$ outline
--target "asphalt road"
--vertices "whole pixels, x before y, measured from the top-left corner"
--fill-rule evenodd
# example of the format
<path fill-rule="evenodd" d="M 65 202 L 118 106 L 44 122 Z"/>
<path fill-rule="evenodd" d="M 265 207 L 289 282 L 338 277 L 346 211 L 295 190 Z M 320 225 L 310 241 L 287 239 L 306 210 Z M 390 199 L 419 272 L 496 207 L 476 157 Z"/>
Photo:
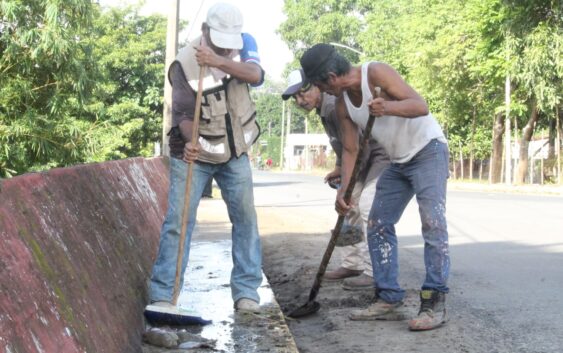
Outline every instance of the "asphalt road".
<path fill-rule="evenodd" d="M 511 352 L 563 352 L 563 197 L 453 190 L 448 192 L 447 209 L 452 266 L 448 302 L 451 325 L 459 326 L 464 338 L 481 348 L 473 349 L 469 343 L 466 351 Z M 334 191 L 324 184 L 321 176 L 254 171 L 256 208 L 279 207 L 290 213 L 297 213 L 305 220 L 303 225 L 327 230 L 334 223 L 335 215 L 333 211 Z M 422 256 L 423 246 L 416 202 L 412 200 L 397 227 L 400 245 L 401 283 L 410 284 L 420 282 L 424 275 Z"/>

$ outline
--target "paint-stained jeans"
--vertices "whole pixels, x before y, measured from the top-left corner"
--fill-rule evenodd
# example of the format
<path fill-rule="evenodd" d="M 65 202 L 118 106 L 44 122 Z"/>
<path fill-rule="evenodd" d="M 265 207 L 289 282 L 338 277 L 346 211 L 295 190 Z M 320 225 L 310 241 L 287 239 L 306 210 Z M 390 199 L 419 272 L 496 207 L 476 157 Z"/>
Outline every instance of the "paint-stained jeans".
<path fill-rule="evenodd" d="M 229 217 L 232 224 L 232 250 L 233 268 L 231 274 L 231 285 L 232 297 L 235 302 L 241 298 L 248 298 L 260 302 L 257 290 L 262 281 L 261 260 L 261 248 L 254 205 L 252 173 L 247 155 L 243 155 L 222 164 L 195 163 L 193 173 L 190 196 L 190 211 L 184 251 L 181 279 L 182 285 L 189 254 L 191 237 L 195 224 L 198 205 L 207 182 L 213 177 L 221 190 L 222 196 L 227 206 Z M 187 173 L 187 163 L 175 158 L 170 158 L 170 185 L 168 197 L 168 210 L 161 230 L 159 251 L 153 268 L 150 287 L 150 301 L 171 301 L 174 287 L 178 244 L 181 230 L 181 216 L 183 208 L 185 184 Z"/>
<path fill-rule="evenodd" d="M 418 203 L 424 241 L 424 259 L 426 270 L 426 277 L 421 289 L 430 289 L 448 293 L 447 281 L 449 274 L 450 262 L 448 246 L 448 236 L 446 218 L 446 189 L 448 174 L 449 153 L 447 144 L 432 139 L 410 162 L 399 164 L 393 163 L 383 172 L 378 181 L 375 196 L 370 214 L 368 226 L 368 241 L 373 268 L 374 277 L 380 298 L 391 303 L 404 299 L 405 291 L 398 285 L 398 245 L 395 227 L 411 198 L 415 195 Z"/>

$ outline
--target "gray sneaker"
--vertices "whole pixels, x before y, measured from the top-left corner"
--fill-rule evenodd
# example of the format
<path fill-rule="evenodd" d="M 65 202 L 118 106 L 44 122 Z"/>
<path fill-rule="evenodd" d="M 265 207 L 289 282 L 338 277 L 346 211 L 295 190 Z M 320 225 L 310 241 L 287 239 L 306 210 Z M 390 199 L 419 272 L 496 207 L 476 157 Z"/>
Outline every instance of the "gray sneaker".
<path fill-rule="evenodd" d="M 259 304 L 253 300 L 246 298 L 240 298 L 235 304 L 235 310 L 239 312 L 244 312 L 249 313 L 251 312 L 256 313 L 260 313 L 261 310 Z"/>
<path fill-rule="evenodd" d="M 422 290 L 420 293 L 421 304 L 419 312 L 417 316 L 409 321 L 409 329 L 413 331 L 417 331 L 430 330 L 438 327 L 446 323 L 447 319 L 445 304 L 445 293 L 431 290 Z"/>
<path fill-rule="evenodd" d="M 359 290 L 374 289 L 375 287 L 374 281 L 373 277 L 369 276 L 364 273 L 363 272 L 360 276 L 349 278 L 344 279 L 343 284 L 343 289 L 348 290 L 353 290 L 351 291 Z"/>
<path fill-rule="evenodd" d="M 395 303 L 388 303 L 379 298 L 372 304 L 365 309 L 361 310 L 355 310 L 351 312 L 349 318 L 354 321 L 365 321 L 382 320 L 395 321 L 404 320 L 407 316 L 401 311 L 403 303 L 404 302 L 400 301 Z"/>

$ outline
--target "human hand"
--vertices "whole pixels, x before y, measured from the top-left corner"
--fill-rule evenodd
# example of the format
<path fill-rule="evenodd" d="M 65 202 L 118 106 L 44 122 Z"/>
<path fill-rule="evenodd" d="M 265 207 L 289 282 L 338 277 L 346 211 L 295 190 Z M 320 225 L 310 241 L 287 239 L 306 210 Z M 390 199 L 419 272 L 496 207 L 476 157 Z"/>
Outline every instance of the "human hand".
<path fill-rule="evenodd" d="M 198 157 L 201 150 L 201 146 L 198 141 L 198 143 L 194 146 L 191 142 L 187 142 L 184 146 L 183 155 L 183 160 L 187 163 L 191 163 L 197 160 Z"/>
<path fill-rule="evenodd" d="M 336 166 L 335 169 L 330 172 L 324 177 L 324 181 L 325 183 L 329 181 L 329 179 L 331 179 L 336 177 L 340 177 L 341 175 L 341 168 L 338 166 Z"/>
<path fill-rule="evenodd" d="M 378 117 L 385 115 L 386 109 L 386 102 L 382 97 L 378 97 L 373 99 L 368 103 L 369 105 L 369 111 L 371 115 Z"/>
<path fill-rule="evenodd" d="M 324 182 L 329 184 L 330 187 L 337 190 L 341 182 L 341 167 L 339 166 L 335 166 L 335 169 L 330 172 L 325 176 L 324 181 Z"/>
<path fill-rule="evenodd" d="M 195 46 L 196 52 L 195 56 L 199 66 L 219 67 L 222 57 L 213 50 L 209 47 L 205 46 Z"/>
<path fill-rule="evenodd" d="M 351 204 L 347 204 L 344 199 L 344 193 L 340 191 L 337 193 L 337 197 L 335 203 L 335 209 L 338 214 L 342 216 L 346 215 L 350 210 L 353 206 Z"/>

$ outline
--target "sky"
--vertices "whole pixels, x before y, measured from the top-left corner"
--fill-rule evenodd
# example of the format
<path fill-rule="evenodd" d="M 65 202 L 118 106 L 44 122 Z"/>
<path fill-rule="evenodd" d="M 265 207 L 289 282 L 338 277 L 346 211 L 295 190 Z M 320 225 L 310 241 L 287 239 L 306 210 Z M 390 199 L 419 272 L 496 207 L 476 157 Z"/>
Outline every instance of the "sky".
<path fill-rule="evenodd" d="M 283 0 L 221 0 L 235 5 L 241 10 L 244 20 L 243 31 L 251 34 L 256 40 L 261 58 L 261 64 L 265 71 L 274 81 L 285 82 L 286 80 L 282 75 L 286 64 L 293 60 L 293 55 L 276 31 L 286 15 L 282 14 Z M 189 21 L 187 28 L 180 31 L 180 46 L 187 39 L 195 38 L 199 33 L 201 23 L 205 20 L 207 11 L 210 6 L 217 2 L 217 0 L 180 0 L 180 19 Z M 165 15 L 171 0 L 145 0 L 145 4 L 141 11 L 142 14 L 159 13 Z M 113 6 L 121 4 L 139 3 L 139 0 L 99 0 L 103 6 Z"/>

